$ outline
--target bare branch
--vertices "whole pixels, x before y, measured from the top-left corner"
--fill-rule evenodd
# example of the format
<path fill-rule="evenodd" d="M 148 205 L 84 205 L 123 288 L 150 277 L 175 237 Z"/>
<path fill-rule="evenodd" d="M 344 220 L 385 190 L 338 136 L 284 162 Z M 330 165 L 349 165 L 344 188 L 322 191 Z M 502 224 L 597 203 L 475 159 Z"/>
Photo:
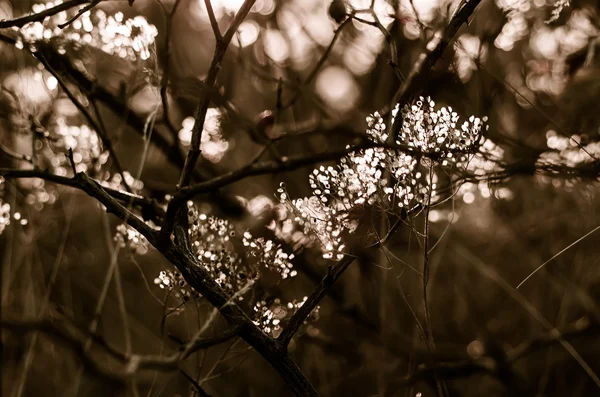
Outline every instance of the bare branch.
<path fill-rule="evenodd" d="M 348 255 L 339 261 L 334 266 L 330 266 L 327 273 L 319 283 L 308 298 L 292 317 L 287 326 L 278 337 L 278 341 L 286 348 L 295 333 L 333 285 L 355 259 L 355 255 Z M 387 235 L 382 239 L 371 245 L 368 249 L 373 249 L 385 244 L 390 237 L 394 234 L 401 222 L 396 222 Z M 403 220 L 410 215 L 420 211 L 422 206 L 418 205 L 402 215 Z"/>
<path fill-rule="evenodd" d="M 468 19 L 482 0 L 467 0 L 460 3 L 459 8 L 454 14 L 451 20 L 444 30 L 436 32 L 433 37 L 426 45 L 426 50 L 419 57 L 406 80 L 398 90 L 394 96 L 393 103 L 402 105 L 411 101 L 418 93 L 422 89 L 430 70 L 441 57 L 447 47 L 462 25 L 468 22 Z M 402 125 L 402 117 L 397 117 L 391 127 L 389 137 L 397 137 Z"/>
<path fill-rule="evenodd" d="M 108 137 L 105 130 L 97 123 L 85 107 L 76 97 L 62 78 L 46 60 L 43 55 L 37 56 L 38 59 L 51 74 L 56 78 L 58 83 L 67 96 L 85 118 L 91 127 L 99 136 L 104 146 L 108 151 L 113 164 L 120 175 L 125 186 L 128 192 L 132 192 L 131 188 L 127 182 L 124 174 L 124 170 L 117 156 L 111 141 Z"/>
<path fill-rule="evenodd" d="M 287 355 L 285 351 L 279 343 L 261 331 L 238 305 L 228 299 L 226 294 L 222 289 L 212 278 L 207 271 L 198 261 L 195 255 L 191 253 L 187 224 L 187 211 L 181 211 L 179 221 L 175 228 L 175 242 L 160 240 L 158 248 L 165 257 L 179 269 L 189 285 L 202 294 L 213 307 L 217 308 L 231 326 L 239 326 L 238 334 L 266 360 L 270 363 L 292 390 L 295 396 L 318 396 L 317 392 L 295 364 Z"/>
<path fill-rule="evenodd" d="M 5 29 L 13 27 L 17 27 L 19 28 L 29 23 L 34 22 L 42 21 L 46 18 L 57 14 L 83 4 L 92 3 L 99 3 L 100 1 L 96 0 L 92 1 L 88 0 L 69 0 L 37 13 L 32 14 L 9 20 L 4 20 L 0 21 L 0 29 Z"/>
<path fill-rule="evenodd" d="M 0 168 L 0 176 L 8 179 L 29 178 L 39 178 L 59 184 L 76 188 L 95 198 L 106 207 L 107 211 L 114 214 L 122 220 L 127 220 L 127 223 L 141 233 L 151 242 L 155 240 L 155 231 L 128 210 L 121 204 L 117 200 L 126 202 L 127 206 L 131 201 L 134 205 L 138 205 L 153 211 L 156 209 L 155 203 L 150 199 L 141 196 L 104 187 L 98 182 L 84 173 L 78 173 L 72 178 L 64 177 L 39 170 L 29 170 L 7 169 Z"/>
<path fill-rule="evenodd" d="M 203 389 L 199 383 L 195 381 L 192 377 L 182 370 L 180 370 L 180 373 L 193 385 L 196 390 L 197 394 L 201 397 L 210 397 L 210 395 Z"/>
<path fill-rule="evenodd" d="M 25 161 L 31 164 L 33 163 L 32 157 L 24 154 L 21 154 L 14 151 L 6 146 L 1 142 L 0 143 L 0 152 L 2 152 L 6 155 L 14 159 L 22 161 Z"/>
<path fill-rule="evenodd" d="M 242 22 L 246 17 L 256 0 L 245 0 L 240 9 L 234 18 L 221 40 L 217 40 L 215 51 L 205 82 L 208 91 L 203 93 L 196 109 L 194 116 L 195 123 L 192 129 L 192 136 L 190 146 L 178 184 L 179 188 L 187 187 L 191 180 L 193 171 L 200 155 L 201 136 L 204 126 L 206 115 L 210 101 L 209 91 L 214 88 L 218 74 L 221 68 L 222 61 L 233 36 Z"/>
<path fill-rule="evenodd" d="M 77 12 L 75 16 L 74 16 L 66 22 L 57 26 L 61 29 L 63 29 L 72 23 L 80 17 L 80 16 L 89 11 L 94 7 L 99 4 L 102 0 L 94 0 L 89 4 L 82 8 Z"/>
<path fill-rule="evenodd" d="M 81 330 L 67 319 L 47 317 L 39 319 L 16 319 L 8 317 L 0 320 L 0 328 L 29 332 L 37 330 L 62 340 L 75 350 L 85 364 L 94 368 L 100 375 L 116 381 L 123 382 L 129 377 L 136 374 L 141 370 L 152 370 L 171 371 L 176 369 L 178 365 L 195 351 L 211 347 L 224 342 L 237 334 L 239 328 L 234 327 L 215 337 L 201 338 L 190 341 L 177 352 L 167 356 L 151 355 L 126 354 L 113 347 L 101 337 L 89 331 Z M 118 371 L 109 370 L 98 363 L 92 350 L 85 348 L 89 338 L 104 352 L 124 366 Z"/>
<path fill-rule="evenodd" d="M 212 6 L 211 0 L 204 0 L 204 1 L 209 18 L 211 27 L 215 36 L 216 41 L 218 42 L 222 39 L 222 35 L 219 28 L 218 23 L 215 16 L 214 10 Z"/>
<path fill-rule="evenodd" d="M 164 51 L 163 68 L 163 72 L 160 85 L 160 92 L 163 110 L 163 118 L 167 126 L 173 135 L 176 140 L 177 138 L 177 130 L 171 122 L 169 112 L 169 106 L 167 94 L 167 88 L 169 79 L 170 69 L 171 41 L 173 23 L 173 19 L 178 8 L 182 0 L 176 0 L 170 12 L 167 12 L 166 7 L 164 6 L 162 1 L 159 1 L 160 6 L 162 7 L 165 14 L 166 20 L 165 47 Z"/>

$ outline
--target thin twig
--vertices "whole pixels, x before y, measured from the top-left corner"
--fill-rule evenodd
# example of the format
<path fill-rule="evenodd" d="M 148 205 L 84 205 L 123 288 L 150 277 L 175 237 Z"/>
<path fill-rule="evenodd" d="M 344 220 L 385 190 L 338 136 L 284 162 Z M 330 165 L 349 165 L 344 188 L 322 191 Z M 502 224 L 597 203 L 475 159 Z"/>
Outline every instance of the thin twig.
<path fill-rule="evenodd" d="M 94 7 L 99 4 L 102 0 L 94 0 L 89 4 L 84 7 L 77 12 L 75 16 L 74 16 L 66 22 L 57 26 L 61 29 L 63 29 L 74 22 L 76 20 L 85 13 L 89 11 Z"/>
<path fill-rule="evenodd" d="M 223 38 L 218 25 L 218 21 L 216 19 L 215 13 L 211 3 L 211 0 L 204 0 L 204 1 L 209 18 L 211 27 L 215 36 L 216 41 L 219 42 Z"/>
<path fill-rule="evenodd" d="M 37 169 L 30 170 L 0 168 L 0 176 L 9 179 L 20 179 L 39 178 L 51 182 L 85 191 L 85 185 L 74 178 L 70 178 L 61 176 Z M 134 206 L 139 206 L 143 212 L 152 214 L 156 213 L 158 218 L 162 219 L 164 216 L 164 212 L 153 199 L 119 190 L 103 186 L 102 189 L 112 198 L 124 203 L 131 201 Z"/>
<path fill-rule="evenodd" d="M 317 75 L 326 62 L 342 32 L 345 27 L 349 25 L 352 20 L 353 14 L 350 14 L 350 17 L 347 18 L 335 29 L 333 37 L 329 44 L 321 56 L 318 62 L 317 62 L 304 81 L 303 87 L 310 84 Z M 286 103 L 282 105 L 282 109 L 284 109 L 294 105 L 299 98 L 301 94 L 296 94 Z"/>
<path fill-rule="evenodd" d="M 29 23 L 42 21 L 46 18 L 57 14 L 61 12 L 66 11 L 79 5 L 85 4 L 90 2 L 90 0 L 69 0 L 62 3 L 56 5 L 50 8 L 44 10 L 40 12 L 20 17 L 10 20 L 4 20 L 0 21 L 0 29 L 5 29 L 13 27 L 17 27 L 19 28 Z"/>
<path fill-rule="evenodd" d="M 322 299 L 328 291 L 355 259 L 355 255 L 347 255 L 334 265 L 329 267 L 327 273 L 319 283 L 307 299 L 298 310 L 291 318 L 287 326 L 281 333 L 277 339 L 284 349 L 286 349 L 293 336 L 306 319 Z M 377 248 L 386 243 L 389 238 L 393 235 L 401 223 L 397 221 L 386 236 L 367 248 L 372 249 Z M 405 216 L 417 208 L 416 206 L 413 210 L 407 212 Z"/>
<path fill-rule="evenodd" d="M 427 43 L 426 50 L 420 55 L 411 71 L 402 85 L 395 94 L 393 99 L 393 103 L 402 106 L 416 96 L 427 80 L 430 70 L 441 57 L 447 47 L 462 25 L 467 22 L 469 18 L 482 0 L 467 0 L 462 2 L 449 23 L 443 31 L 436 32 L 431 40 Z M 393 124 L 390 127 L 390 136 L 397 137 L 402 125 L 402 117 L 396 117 Z"/>
<path fill-rule="evenodd" d="M 0 143 L 0 151 L 4 153 L 6 155 L 14 159 L 22 161 L 25 161 L 31 164 L 33 164 L 33 160 L 30 156 L 23 154 L 18 153 L 12 150 L 6 146 L 1 142 Z"/>
<path fill-rule="evenodd" d="M 183 370 L 180 369 L 179 371 L 194 387 L 194 388 L 200 397 L 211 397 L 202 387 L 199 383 L 195 380 Z"/>
<path fill-rule="evenodd" d="M 71 168 L 73 172 L 73 175 L 76 175 L 77 173 L 76 163 L 75 162 L 72 148 L 69 147 L 68 150 L 68 157 Z"/>
<path fill-rule="evenodd" d="M 160 84 L 160 90 L 163 112 L 163 118 L 167 126 L 173 135 L 174 139 L 173 147 L 178 147 L 179 144 L 177 135 L 177 131 L 170 119 L 168 97 L 167 92 L 170 70 L 171 41 L 172 35 L 173 20 L 176 12 L 182 0 L 176 0 L 170 12 L 168 13 L 162 1 L 159 1 L 160 6 L 162 7 L 165 14 L 166 20 L 165 45 L 163 64 L 163 72 Z"/>
<path fill-rule="evenodd" d="M 210 101 L 210 95 L 206 91 L 201 97 L 195 112 L 194 117 L 195 122 L 193 127 L 190 148 L 186 157 L 182 172 L 179 180 L 178 187 L 183 188 L 189 185 L 195 167 L 201 152 L 201 138 L 204 126 L 206 115 Z M 246 17 L 256 0 L 245 0 L 226 31 L 221 40 L 218 40 L 215 47 L 215 52 L 205 80 L 205 85 L 209 90 L 214 88 L 221 66 L 222 61 L 233 36 L 242 22 Z"/>
<path fill-rule="evenodd" d="M 553 260 L 577 244 L 586 238 L 600 229 L 600 225 L 599 225 L 584 235 L 573 242 L 540 265 L 519 283 L 514 289 L 518 289 L 534 275 L 546 265 Z"/>
<path fill-rule="evenodd" d="M 60 74 L 50 65 L 42 54 L 36 57 L 50 73 L 56 78 L 58 83 L 67 96 L 85 118 L 91 127 L 97 134 L 100 138 L 104 146 L 108 150 L 111 159 L 117 171 L 121 176 L 122 181 L 127 191 L 131 193 L 132 189 L 127 182 L 125 177 L 123 168 L 116 154 L 111 141 L 108 137 L 105 130 L 97 123 L 82 103 L 77 98 L 67 85 Z"/>

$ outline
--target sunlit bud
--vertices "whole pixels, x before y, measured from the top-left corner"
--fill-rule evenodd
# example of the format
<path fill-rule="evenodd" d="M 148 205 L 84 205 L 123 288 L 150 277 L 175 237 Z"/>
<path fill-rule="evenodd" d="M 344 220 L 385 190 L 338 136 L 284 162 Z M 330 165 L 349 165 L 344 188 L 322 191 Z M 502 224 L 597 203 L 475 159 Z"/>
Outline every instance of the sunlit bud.
<path fill-rule="evenodd" d="M 258 143 L 264 143 L 264 141 L 272 139 L 272 132 L 275 122 L 275 117 L 272 111 L 269 110 L 265 110 L 258 115 L 255 120 L 255 127 L 251 135 L 253 140 Z"/>
<path fill-rule="evenodd" d="M 340 23 L 346 18 L 346 6 L 344 0 L 333 0 L 329 7 L 328 12 L 330 17 L 339 24 Z"/>

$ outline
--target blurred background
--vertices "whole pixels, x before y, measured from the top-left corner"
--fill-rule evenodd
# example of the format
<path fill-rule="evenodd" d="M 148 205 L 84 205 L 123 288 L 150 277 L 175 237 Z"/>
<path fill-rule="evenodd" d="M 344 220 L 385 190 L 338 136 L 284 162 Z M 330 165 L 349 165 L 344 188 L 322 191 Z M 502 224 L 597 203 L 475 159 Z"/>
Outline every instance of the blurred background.
<path fill-rule="evenodd" d="M 532 171 L 506 174 L 493 183 L 468 182 L 428 213 L 430 245 L 429 314 L 438 357 L 472 360 L 499 349 L 506 351 L 551 334 L 552 328 L 581 328 L 600 321 L 599 234 L 591 234 L 552 260 L 518 289 L 514 288 L 535 269 L 599 225 L 598 164 L 600 130 L 599 2 L 588 0 L 483 0 L 432 70 L 422 93 L 463 116 L 489 117 L 488 136 L 503 154 L 503 161 Z M 390 111 L 392 98 L 435 33 L 446 25 L 459 2 L 442 0 L 348 0 L 346 10 L 373 8 L 359 19 L 337 23 L 330 14 L 328 0 L 258 0 L 241 26 L 225 56 L 204 129 L 197 180 L 207 179 L 241 167 L 255 159 L 272 139 L 280 156 L 294 156 L 342 147 L 366 129 L 365 117 L 376 111 Z M 58 312 L 84 330 L 96 317 L 98 334 L 121 351 L 145 354 L 170 354 L 197 331 L 211 310 L 202 299 L 185 300 L 154 283 L 161 270 L 173 270 L 160 254 L 144 244 L 115 251 L 116 220 L 85 194 L 36 179 L 1 182 L 0 234 L 2 313 L 27 318 Z M 82 101 L 98 115 L 133 189 L 161 200 L 174 191 L 191 137 L 194 111 L 216 44 L 202 0 L 135 0 L 102 2 L 63 31 L 41 31 L 25 26 L 20 33 L 68 58 L 94 84 Z M 322 396 L 435 396 L 438 390 L 432 378 L 407 384 L 405 378 L 428 353 L 418 329 L 424 318 L 422 283 L 424 213 L 399 229 L 387 245 L 352 265 L 321 304 L 320 317 L 291 342 L 291 356 Z M 82 147 L 77 166 L 114 187 L 124 187 L 107 172 L 105 149 L 58 82 L 20 43 L 5 38 L 16 32 L 0 29 L 0 81 L 5 89 L 0 100 L 0 141 L 12 151 L 37 158 L 60 176 L 70 172 L 65 147 Z M 2 396 L 103 396 L 107 395 L 186 396 L 198 395 L 182 371 L 148 371 L 126 387 L 108 382 L 82 366 L 76 352 L 45 333 L 2 330 Z M 558 342 L 515 359 L 509 370 L 524 396 L 590 396 L 599 393 L 599 333 L 591 332 L 572 340 L 569 348 Z M 235 338 L 191 356 L 180 368 L 213 396 L 288 396 L 290 392 L 267 363 L 243 342 Z M 283 173 L 244 179 L 196 202 L 200 211 L 229 220 L 238 230 L 269 236 L 266 227 L 281 209 L 275 192 L 283 181 L 292 199 L 311 195 L 308 179 L 312 166 Z M 294 262 L 299 275 L 269 286 L 269 294 L 291 301 L 309 294 L 330 264 L 315 247 L 306 247 Z M 519 395 L 500 379 L 477 371 L 446 379 L 449 396 L 498 396 Z M 43 9 L 26 0 L 0 1 L 0 21 Z M 211 0 L 222 32 L 243 2 L 239 0 Z M 32 137 L 36 127 L 61 138 L 51 150 Z M 274 113 L 274 126 L 257 138 L 264 110 Z M 1 152 L 0 167 L 27 167 L 26 163 Z M 545 162 L 561 165 L 553 173 L 535 174 L 532 168 Z M 220 318 L 209 331 L 216 335 L 227 327 Z M 96 153 L 95 159 L 86 159 L 83 153 Z M 134 34 L 122 34 L 122 25 Z M 97 354 L 109 366 L 110 358 Z M 588 172 L 571 172 L 581 166 Z"/>

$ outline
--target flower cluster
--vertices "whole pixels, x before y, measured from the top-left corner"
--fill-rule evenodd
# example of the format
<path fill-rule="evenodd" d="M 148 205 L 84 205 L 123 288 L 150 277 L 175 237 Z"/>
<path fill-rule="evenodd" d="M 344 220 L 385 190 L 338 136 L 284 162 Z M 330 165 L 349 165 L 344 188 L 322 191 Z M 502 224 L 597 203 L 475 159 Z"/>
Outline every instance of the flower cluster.
<path fill-rule="evenodd" d="M 443 107 L 435 111 L 435 102 L 428 98 L 421 97 L 413 106 L 405 105 L 402 111 L 403 120 L 400 139 L 395 142 L 399 144 L 405 144 L 427 154 L 439 153 L 442 158 L 449 159 L 446 161 L 456 161 L 456 153 L 472 153 L 482 137 L 482 130 L 490 127 L 483 124 L 487 121 L 487 117 L 479 118 L 472 116 L 458 128 L 459 115 L 450 107 Z"/>
<path fill-rule="evenodd" d="M 128 247 L 131 251 L 141 255 L 147 253 L 149 244 L 146 238 L 137 231 L 128 225 L 124 224 L 119 224 L 116 229 L 116 233 L 114 237 L 115 242 L 122 248 Z"/>
<path fill-rule="evenodd" d="M 254 267 L 259 268 L 263 268 L 278 272 L 283 280 L 297 275 L 297 271 L 293 269 L 292 261 L 295 254 L 289 254 L 283 251 L 283 249 L 272 241 L 262 238 L 255 238 L 247 230 L 243 235 L 242 241 L 247 250 L 247 258 L 251 258 L 255 260 Z"/>
<path fill-rule="evenodd" d="M 306 295 L 301 302 L 294 300 L 285 304 L 283 304 L 279 298 L 274 299 L 270 304 L 263 300 L 256 303 L 253 309 L 255 319 L 254 324 L 261 328 L 264 332 L 276 338 L 281 332 L 295 312 L 307 301 Z M 306 325 L 310 322 L 318 321 L 320 307 L 316 306 L 311 313 L 305 320 L 303 325 Z"/>
<path fill-rule="evenodd" d="M 198 298 L 200 295 L 189 286 L 184 279 L 181 273 L 177 271 L 164 270 L 160 272 L 158 276 L 154 280 L 154 284 L 159 286 L 159 288 L 169 290 L 177 298 L 187 301 L 192 298 Z"/>
<path fill-rule="evenodd" d="M 198 259 L 212 277 L 229 295 L 233 295 L 247 279 L 254 279 L 258 276 L 256 271 L 243 262 L 236 252 L 233 239 L 236 235 L 234 228 L 227 220 L 199 213 L 190 201 L 188 205 L 189 233 L 192 244 L 192 248 Z"/>
<path fill-rule="evenodd" d="M 209 273 L 214 281 L 218 283 L 229 296 L 233 296 L 250 281 L 258 280 L 261 270 L 277 272 L 282 279 L 293 277 L 297 274 L 291 262 L 295 255 L 285 253 L 280 245 L 263 238 L 255 238 L 248 232 L 244 232 L 240 238 L 235 231 L 234 227 L 226 220 L 200 213 L 194 206 L 192 202 L 188 202 L 189 234 L 192 244 L 192 249 L 201 264 Z M 188 288 L 183 280 L 174 280 L 172 272 L 163 272 L 160 277 L 162 288 Z M 241 256 L 237 253 L 241 247 L 246 247 L 245 253 Z"/>
<path fill-rule="evenodd" d="M 11 216 L 10 211 L 11 208 L 9 204 L 4 202 L 0 199 L 0 234 L 2 234 L 5 229 L 10 223 Z"/>
<path fill-rule="evenodd" d="M 289 213 L 294 215 L 294 221 L 302 230 L 304 235 L 309 235 L 318 241 L 324 252 L 323 256 L 327 259 L 335 258 L 337 261 L 343 257 L 343 251 L 345 247 L 343 243 L 342 233 L 347 229 L 351 229 L 348 212 L 342 209 L 338 212 L 337 210 L 315 196 L 303 199 L 289 200 L 282 184 L 278 190 L 281 202 L 285 204 Z"/>
<path fill-rule="evenodd" d="M 148 23 L 144 17 L 138 16 L 132 19 L 124 20 L 124 16 L 120 11 L 113 15 L 107 15 L 103 10 L 95 9 L 84 13 L 66 26 L 62 25 L 69 22 L 76 14 L 77 10 L 63 11 L 40 22 L 32 22 L 25 25 L 21 28 L 14 28 L 21 34 L 16 46 L 21 49 L 25 44 L 34 50 L 36 43 L 45 42 L 52 42 L 56 44 L 60 52 L 64 52 L 68 49 L 77 50 L 85 46 L 94 47 L 108 54 L 131 60 L 135 60 L 139 57 L 144 60 L 150 57 L 150 50 L 158 33 L 156 27 Z M 56 5 L 51 2 L 44 4 L 37 4 L 33 6 L 33 12 L 38 13 Z"/>
<path fill-rule="evenodd" d="M 222 138 L 221 129 L 221 111 L 217 108 L 208 108 L 201 138 L 201 152 L 202 156 L 213 163 L 216 163 L 220 161 L 229 147 L 229 143 Z M 193 117 L 188 117 L 182 121 L 182 127 L 178 134 L 181 143 L 187 147 L 191 143 L 192 131 L 195 121 Z"/>
<path fill-rule="evenodd" d="M 600 142 L 596 141 L 588 142 L 588 137 L 575 135 L 571 137 L 561 136 L 555 130 L 551 130 L 546 133 L 547 145 L 550 150 L 541 154 L 536 165 L 544 167 L 551 166 L 559 166 L 576 167 L 586 163 L 596 162 L 596 158 L 600 157 Z"/>
<path fill-rule="evenodd" d="M 308 178 L 313 193 L 312 197 L 290 200 L 283 184 L 278 191 L 280 203 L 284 204 L 296 223 L 321 246 L 324 258 L 339 260 L 344 256 L 344 233 L 352 233 L 357 228 L 361 213 L 368 207 L 377 207 L 386 211 L 393 211 L 398 208 L 410 208 L 418 203 L 424 203 L 435 197 L 438 177 L 434 171 L 436 167 L 468 168 L 483 139 L 483 132 L 489 127 L 485 124 L 487 118 L 480 119 L 472 116 L 458 127 L 459 115 L 448 106 L 435 111 L 435 104 L 430 98 L 421 98 L 413 105 L 403 107 L 401 114 L 403 124 L 395 144 L 408 149 L 403 151 L 380 147 L 365 149 L 350 153 L 340 161 L 337 167 L 318 167 Z M 376 112 L 367 118 L 367 133 L 374 142 L 383 144 L 388 142 L 387 128 L 380 114 Z M 392 112 L 392 123 L 398 114 L 398 108 Z"/>
<path fill-rule="evenodd" d="M 104 187 L 108 187 L 113 189 L 122 190 L 126 190 L 126 185 L 130 187 L 133 192 L 140 192 L 144 188 L 144 184 L 142 181 L 135 178 L 127 171 L 123 171 L 123 176 L 119 173 L 109 174 L 105 174 L 104 177 L 100 182 Z"/>
<path fill-rule="evenodd" d="M 16 211 L 11 214 L 11 208 L 14 212 L 9 203 L 4 202 L 2 199 L 2 194 L 4 191 L 4 178 L 0 175 L 0 236 L 6 228 L 8 226 L 11 224 L 11 219 L 15 220 L 19 224 L 23 226 L 28 225 L 28 220 L 23 217 L 21 213 Z"/>
<path fill-rule="evenodd" d="M 86 125 L 76 126 L 71 126 L 67 125 L 63 118 L 57 118 L 56 127 L 52 129 L 54 139 L 48 141 L 48 145 L 43 146 L 40 154 L 44 155 L 50 163 L 49 166 L 56 175 L 67 176 L 72 171 L 71 160 L 74 162 L 77 172 L 85 172 L 93 176 L 99 172 L 102 166 L 107 162 L 109 154 L 103 148 L 102 142 L 97 133 Z M 69 158 L 69 150 L 72 150 L 72 159 Z"/>
<path fill-rule="evenodd" d="M 562 13 L 563 9 L 570 6 L 570 0 L 558 0 L 554 2 L 554 3 L 550 18 L 546 21 L 546 23 L 550 23 L 555 21 L 559 18 L 561 13 Z"/>
<path fill-rule="evenodd" d="M 460 36 L 455 42 L 454 47 L 454 63 L 453 68 L 460 79 L 464 83 L 468 82 L 473 74 L 478 68 L 478 63 L 483 63 L 487 60 L 488 50 L 487 46 L 478 36 L 465 33 Z"/>

